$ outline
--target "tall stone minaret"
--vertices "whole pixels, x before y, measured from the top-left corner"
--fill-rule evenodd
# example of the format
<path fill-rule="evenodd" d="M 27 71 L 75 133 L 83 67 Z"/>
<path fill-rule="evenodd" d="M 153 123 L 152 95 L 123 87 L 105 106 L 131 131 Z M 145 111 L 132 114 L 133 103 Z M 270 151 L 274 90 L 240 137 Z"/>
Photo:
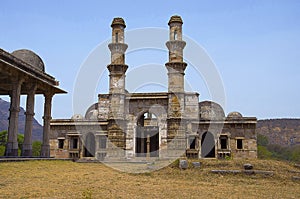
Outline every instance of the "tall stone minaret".
<path fill-rule="evenodd" d="M 124 30 L 126 26 L 124 20 L 121 18 L 114 18 L 111 25 L 112 29 L 112 42 L 108 46 L 111 52 L 111 63 L 107 67 L 109 71 L 109 78 L 110 76 L 109 85 L 109 94 L 111 94 L 111 103 L 110 118 L 117 119 L 124 119 L 125 92 L 125 74 L 128 67 L 125 63 L 125 52 L 128 46 L 124 42 Z"/>
<path fill-rule="evenodd" d="M 169 37 L 169 41 L 166 42 L 169 52 L 169 61 L 165 65 L 168 71 L 168 108 L 167 131 L 167 153 L 169 157 L 173 156 L 178 157 L 182 155 L 186 148 L 186 144 L 185 133 L 186 129 L 184 116 L 185 108 L 184 76 L 184 72 L 186 68 L 187 64 L 183 60 L 183 50 L 186 44 L 185 41 L 182 41 L 182 26 L 183 22 L 180 16 L 172 16 L 170 19 L 168 24 L 170 28 Z"/>
<path fill-rule="evenodd" d="M 112 29 L 112 42 L 108 46 L 111 52 L 111 63 L 107 67 L 109 71 L 109 88 L 110 108 L 108 122 L 109 120 L 108 129 L 108 138 L 107 153 L 106 158 L 123 158 L 125 153 L 124 150 L 126 146 L 125 144 L 126 135 L 125 137 L 126 127 L 125 104 L 126 97 L 125 88 L 125 74 L 128 67 L 125 63 L 125 52 L 128 46 L 124 42 L 124 30 L 126 26 L 124 20 L 121 18 L 114 18 L 111 25 Z"/>
<path fill-rule="evenodd" d="M 169 41 L 166 42 L 166 46 L 168 47 L 169 53 L 169 60 L 170 61 L 165 64 L 168 70 L 168 91 L 174 93 L 180 93 L 184 92 L 184 72 L 186 68 L 187 64 L 183 61 L 183 50 L 186 44 L 182 39 L 182 26 L 183 22 L 180 16 L 175 16 L 171 17 L 168 24 L 170 28 L 169 37 Z"/>

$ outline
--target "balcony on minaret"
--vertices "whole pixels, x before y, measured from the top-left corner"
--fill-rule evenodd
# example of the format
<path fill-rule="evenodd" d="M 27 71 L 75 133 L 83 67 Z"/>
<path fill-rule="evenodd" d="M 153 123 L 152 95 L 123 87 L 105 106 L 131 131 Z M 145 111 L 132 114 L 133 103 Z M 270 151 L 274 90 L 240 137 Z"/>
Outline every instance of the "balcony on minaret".
<path fill-rule="evenodd" d="M 123 43 L 110 43 L 108 46 L 111 52 L 111 64 L 124 64 L 125 62 L 125 55 L 124 55 L 127 49 L 128 45 Z"/>
<path fill-rule="evenodd" d="M 166 46 L 168 47 L 169 53 L 169 62 L 183 62 L 183 50 L 186 44 L 186 42 L 184 41 L 175 40 L 171 40 L 171 41 L 166 42 Z"/>

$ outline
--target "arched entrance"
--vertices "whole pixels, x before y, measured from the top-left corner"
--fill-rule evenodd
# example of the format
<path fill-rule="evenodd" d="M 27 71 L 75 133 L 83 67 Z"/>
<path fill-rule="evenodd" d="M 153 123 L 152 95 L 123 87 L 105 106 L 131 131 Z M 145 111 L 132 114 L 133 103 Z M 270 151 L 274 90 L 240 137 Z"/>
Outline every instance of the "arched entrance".
<path fill-rule="evenodd" d="M 85 138 L 84 143 L 84 157 L 94 157 L 95 155 L 95 137 L 93 133 L 88 133 Z"/>
<path fill-rule="evenodd" d="M 201 157 L 204 158 L 214 158 L 215 156 L 215 143 L 214 136 L 213 134 L 209 132 L 206 132 L 202 135 L 201 140 Z"/>
<path fill-rule="evenodd" d="M 139 117 L 137 121 L 135 145 L 135 151 L 136 157 L 158 157 L 159 155 L 159 129 L 158 125 L 157 118 L 154 114 L 147 112 L 146 112 Z"/>

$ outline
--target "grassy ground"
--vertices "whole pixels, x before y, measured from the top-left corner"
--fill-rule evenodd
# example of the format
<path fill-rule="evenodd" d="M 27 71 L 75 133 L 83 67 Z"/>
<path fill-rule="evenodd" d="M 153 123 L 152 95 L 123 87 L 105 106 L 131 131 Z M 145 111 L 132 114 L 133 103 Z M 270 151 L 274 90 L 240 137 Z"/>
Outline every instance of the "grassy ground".
<path fill-rule="evenodd" d="M 170 166 L 155 172 L 139 174 L 132 174 L 119 172 L 99 163 L 76 163 L 64 161 L 40 161 L 0 163 L 0 197 L 3 198 L 300 198 L 300 181 L 293 181 L 291 178 L 296 175 L 300 176 L 300 173 L 292 173 L 289 171 L 300 171 L 292 165 L 284 162 L 261 160 L 226 160 L 222 161 L 214 160 L 201 160 L 202 165 L 201 169 L 193 169 L 181 170 L 174 166 Z M 213 169 L 242 169 L 242 166 L 245 162 L 254 164 L 255 169 L 268 170 L 274 171 L 274 175 L 271 177 L 261 175 L 249 176 L 242 174 L 232 175 L 222 175 L 209 173 Z"/>

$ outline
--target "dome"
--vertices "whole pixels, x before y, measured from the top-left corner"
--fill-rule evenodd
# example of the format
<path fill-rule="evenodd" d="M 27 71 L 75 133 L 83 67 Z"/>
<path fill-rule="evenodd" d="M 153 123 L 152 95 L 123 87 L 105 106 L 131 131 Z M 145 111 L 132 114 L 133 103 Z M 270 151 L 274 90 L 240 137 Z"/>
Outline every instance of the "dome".
<path fill-rule="evenodd" d="M 115 26 L 116 25 L 120 25 L 124 27 L 125 28 L 126 27 L 125 22 L 123 18 L 117 17 L 118 18 L 114 18 L 112 22 L 111 27 Z"/>
<path fill-rule="evenodd" d="M 223 120 L 225 118 L 225 114 L 222 107 L 218 104 L 214 102 L 210 101 L 204 101 L 199 103 L 200 119 L 207 120 Z"/>
<path fill-rule="evenodd" d="M 83 116 L 79 114 L 75 114 L 70 118 L 73 120 L 82 120 L 83 118 Z"/>
<path fill-rule="evenodd" d="M 179 23 L 183 24 L 183 22 L 180 16 L 176 15 L 175 15 L 171 17 L 168 23 L 169 26 L 171 23 Z"/>
<path fill-rule="evenodd" d="M 12 52 L 11 54 L 19 59 L 32 66 L 33 68 L 43 72 L 45 72 L 45 67 L 43 62 L 41 58 L 36 54 L 32 51 L 25 49 L 20 49 L 22 50 L 17 50 Z"/>
<path fill-rule="evenodd" d="M 242 118 L 243 117 L 241 113 L 237 112 L 232 112 L 228 114 L 227 117 L 230 118 Z"/>
<path fill-rule="evenodd" d="M 85 117 L 85 119 L 92 120 L 94 120 L 98 119 L 98 113 L 99 115 L 98 108 L 98 103 L 94 103 L 96 104 L 91 105 L 86 112 Z"/>

